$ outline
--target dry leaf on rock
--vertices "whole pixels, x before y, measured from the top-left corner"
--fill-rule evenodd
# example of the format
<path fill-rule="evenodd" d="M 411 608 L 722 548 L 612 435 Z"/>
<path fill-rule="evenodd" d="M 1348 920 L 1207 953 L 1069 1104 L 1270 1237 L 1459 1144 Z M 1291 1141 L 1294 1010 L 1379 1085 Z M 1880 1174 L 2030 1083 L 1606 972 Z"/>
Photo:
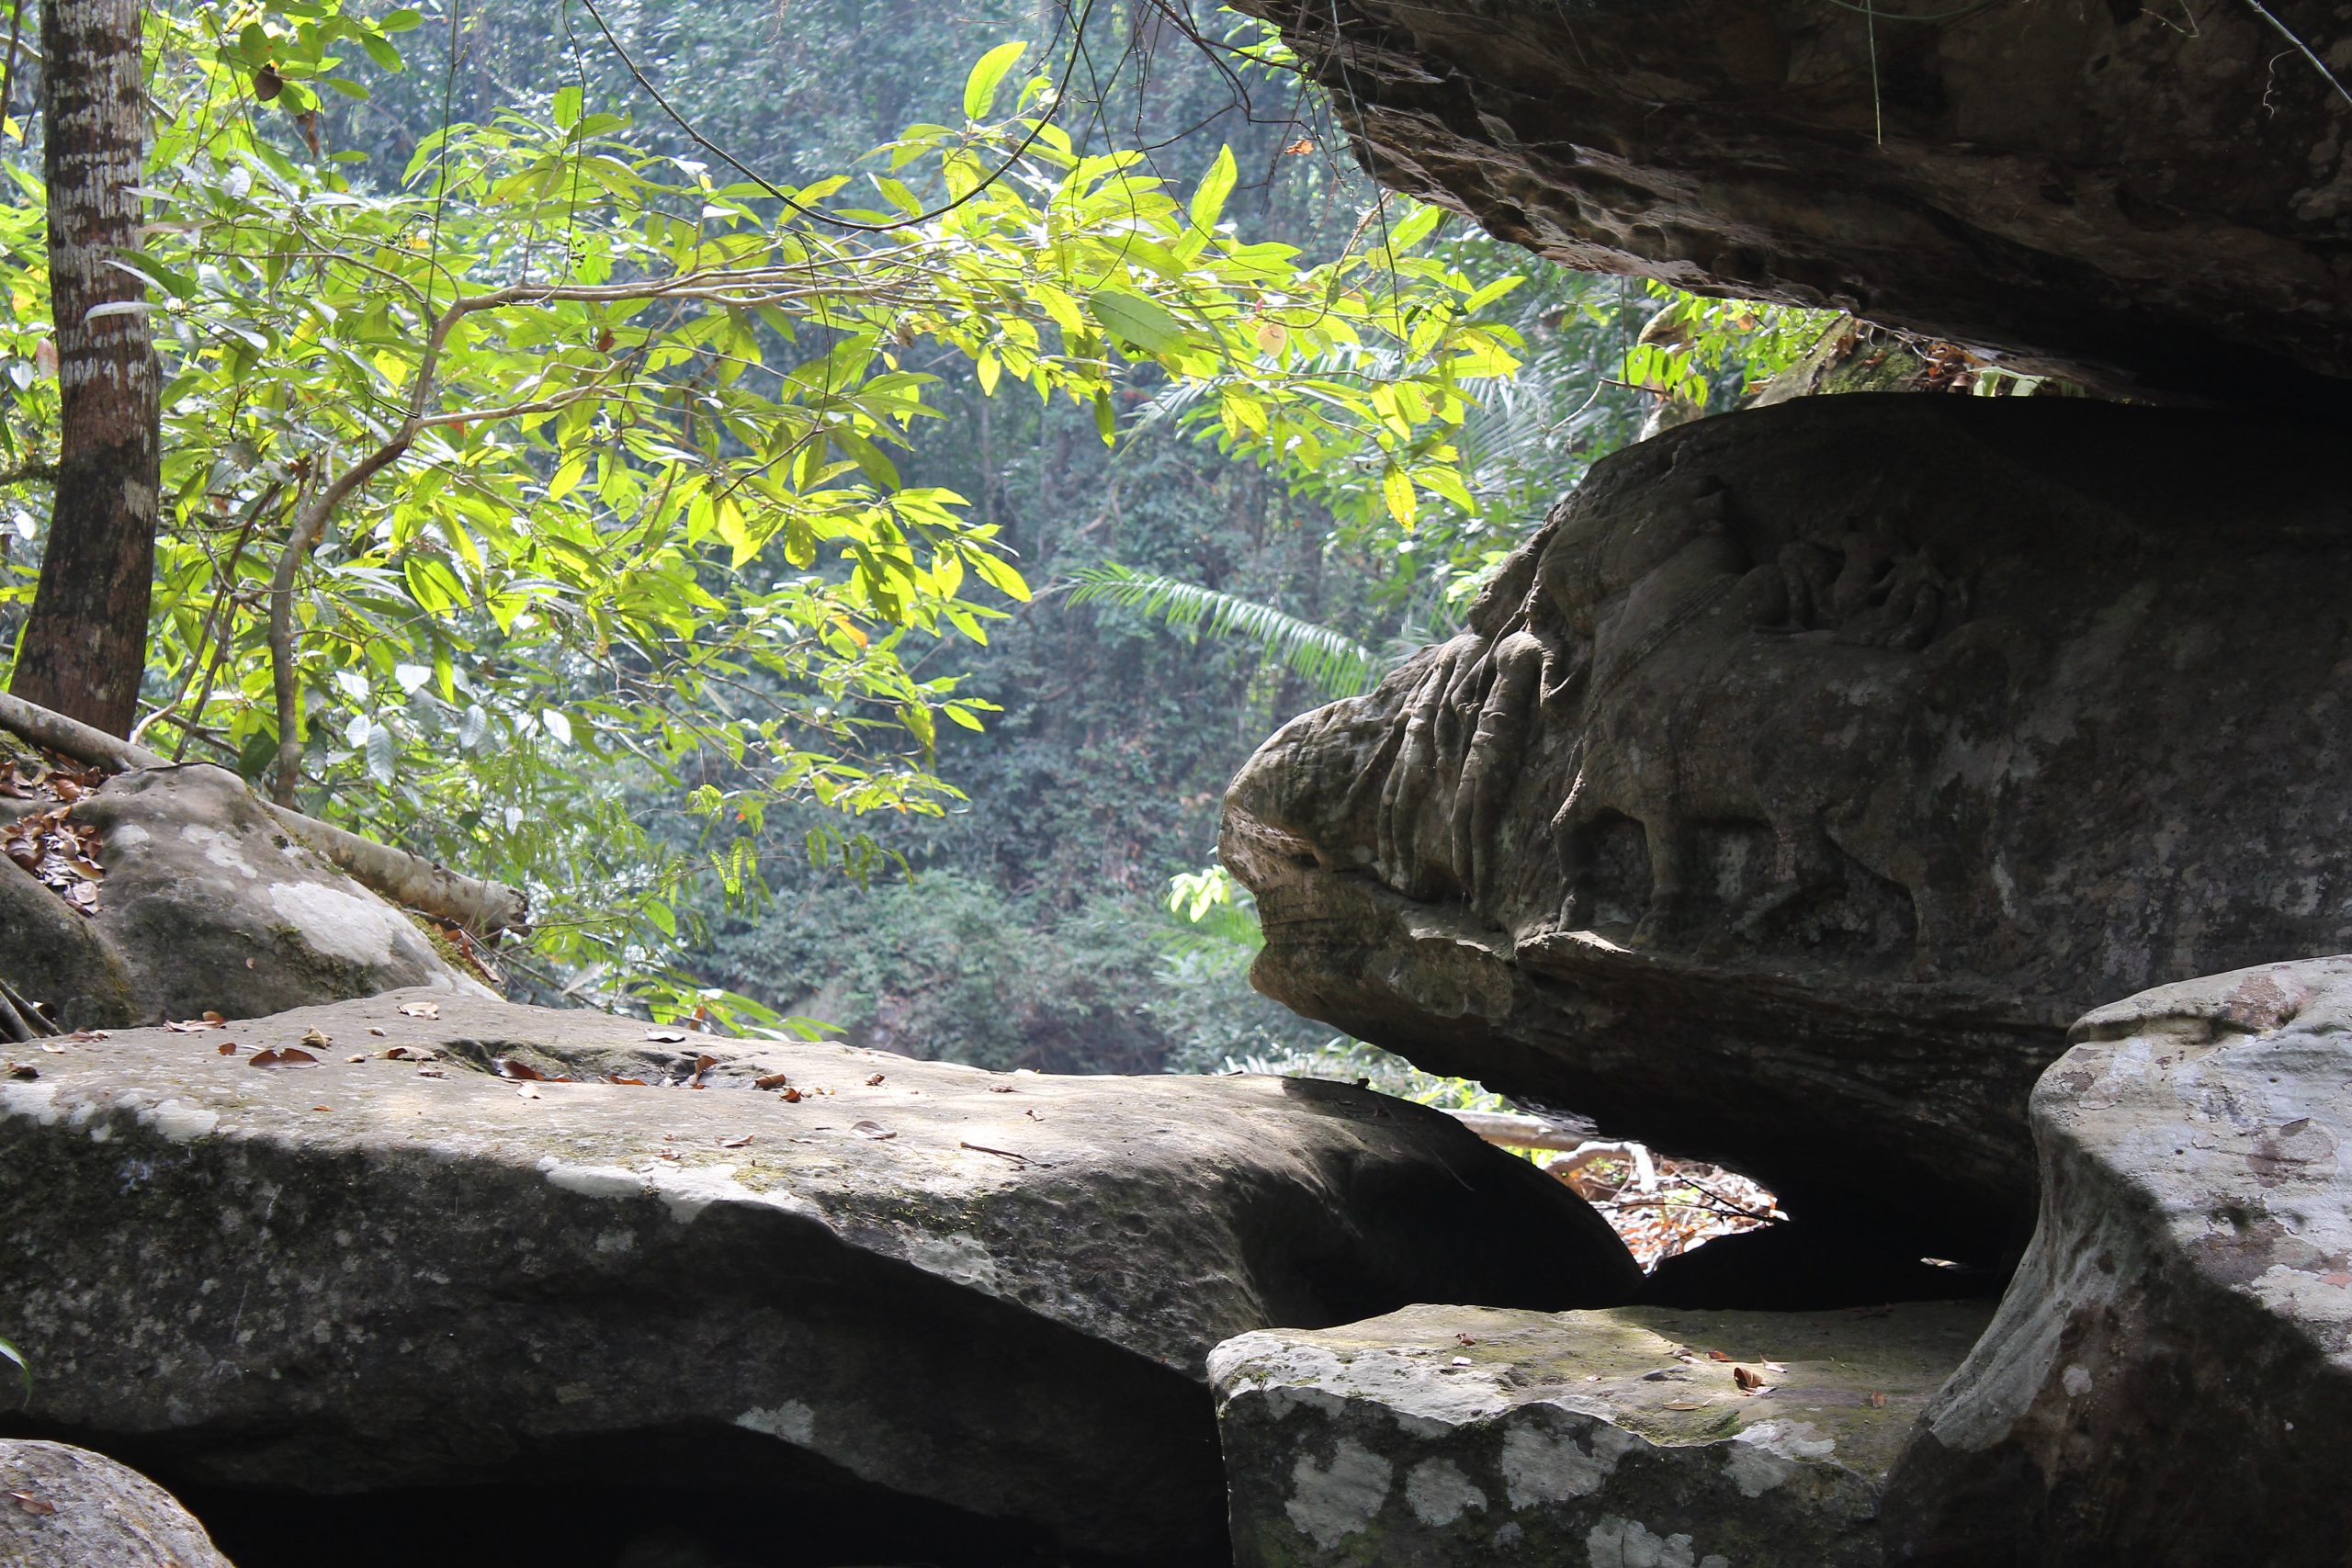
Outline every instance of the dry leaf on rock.
<path fill-rule="evenodd" d="M 306 1030 L 300 1042 L 303 1046 L 321 1048 L 333 1044 L 333 1038 L 318 1028 L 313 1027 Z M 218 1016 L 208 1014 L 209 1017 Z"/>
<path fill-rule="evenodd" d="M 277 1050 L 263 1049 L 249 1059 L 249 1066 L 260 1067 L 295 1066 L 317 1064 L 318 1058 L 308 1051 L 290 1046 Z"/>
<path fill-rule="evenodd" d="M 440 1015 L 438 1005 L 428 1001 L 413 1001 L 400 1004 L 397 1011 L 407 1017 L 437 1021 Z"/>
<path fill-rule="evenodd" d="M 760 1077 L 754 1079 L 754 1088 L 763 1090 L 774 1090 L 787 1087 L 789 1083 L 788 1074 L 775 1073 Z"/>
<path fill-rule="evenodd" d="M 683 1043 L 688 1037 L 685 1032 L 671 1028 L 656 1028 L 646 1031 L 645 1037 L 650 1042 L 666 1043 Z"/>
<path fill-rule="evenodd" d="M 730 1138 L 722 1138 L 718 1140 L 718 1146 L 727 1149 L 736 1149 L 749 1146 L 753 1142 L 753 1134 L 745 1134 Z"/>
<path fill-rule="evenodd" d="M 894 1138 L 899 1134 L 870 1120 L 862 1120 L 853 1124 L 851 1131 L 863 1137 L 876 1140 Z"/>

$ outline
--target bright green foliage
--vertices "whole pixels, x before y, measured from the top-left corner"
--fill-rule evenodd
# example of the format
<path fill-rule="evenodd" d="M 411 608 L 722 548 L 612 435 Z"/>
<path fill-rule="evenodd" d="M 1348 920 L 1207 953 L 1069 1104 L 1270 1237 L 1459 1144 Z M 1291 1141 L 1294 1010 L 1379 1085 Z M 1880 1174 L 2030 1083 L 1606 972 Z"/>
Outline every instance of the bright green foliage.
<path fill-rule="evenodd" d="M 1842 318 L 1838 312 L 1697 295 L 1652 281 L 1647 291 L 1666 302 L 1645 327 L 1642 339 L 1625 354 L 1623 378 L 1630 384 L 1703 412 L 1713 389 L 1713 383 L 1728 370 L 1736 374 L 1737 393 L 1750 392 L 1802 359 Z"/>
<path fill-rule="evenodd" d="M 1248 641 L 1324 694 L 1337 699 L 1370 692 L 1381 674 L 1382 662 L 1374 650 L 1336 631 L 1254 601 L 1161 576 L 1136 572 L 1115 563 L 1080 570 L 1069 599 L 1074 604 L 1100 601 L 1133 608 L 1161 619 L 1171 628 L 1196 640 L 1203 634 Z"/>
<path fill-rule="evenodd" d="M 944 638 L 985 643 L 989 622 L 1030 592 L 1001 536 L 950 488 L 908 481 L 899 468 L 935 419 L 938 355 L 967 361 L 984 393 L 1021 387 L 1088 411 L 1105 441 L 1119 434 L 1118 398 L 1135 384 L 1206 388 L 1227 447 L 1289 472 L 1369 474 L 1389 514 L 1409 522 L 1418 492 L 1460 493 L 1452 444 L 1476 383 L 1512 369 L 1517 334 L 1481 314 L 1495 291 L 1415 251 L 1435 213 L 1384 215 L 1335 261 L 1244 238 L 1221 215 L 1238 170 L 1226 152 L 1183 201 L 1133 152 L 1085 153 L 1057 123 L 1054 83 L 1012 73 L 1022 49 L 994 49 L 970 74 L 964 125 L 920 124 L 850 174 L 783 193 L 632 145 L 628 123 L 562 87 L 541 106 L 426 136 L 397 179 L 311 145 L 316 95 L 363 96 L 414 12 L 360 22 L 333 1 L 256 11 L 205 1 L 159 14 L 153 243 L 141 257 L 164 365 L 166 512 L 149 690 L 167 726 L 267 775 L 286 740 L 302 789 L 340 817 L 482 872 L 526 881 L 545 911 L 541 952 L 571 965 L 642 956 L 641 938 L 675 936 L 685 865 L 658 853 L 623 785 L 660 779 L 694 816 L 756 824 L 780 801 L 844 812 L 934 813 L 956 795 L 933 770 L 941 722 L 978 730 L 993 705 L 916 668 L 915 652 Z M 42 403 L 37 186 L 20 170 L 0 231 L 17 264 L 0 340 L 20 389 L 5 437 L 27 456 L 54 451 L 53 406 Z M 706 867 L 732 894 L 757 883 L 747 838 Z M 839 855 L 846 838 L 820 822 L 809 848 Z"/>

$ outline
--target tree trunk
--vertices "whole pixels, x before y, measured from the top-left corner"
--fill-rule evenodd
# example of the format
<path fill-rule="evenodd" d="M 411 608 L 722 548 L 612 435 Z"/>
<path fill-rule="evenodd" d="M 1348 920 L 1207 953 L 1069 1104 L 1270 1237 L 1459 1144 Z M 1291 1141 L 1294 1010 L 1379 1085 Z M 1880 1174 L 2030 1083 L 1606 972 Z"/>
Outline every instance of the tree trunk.
<path fill-rule="evenodd" d="M 43 105 L 51 268 L 62 408 L 59 472 L 46 555 L 11 687 L 14 694 L 119 736 L 132 728 L 144 662 L 159 505 L 160 381 L 139 280 L 108 263 L 138 243 L 145 121 L 139 0 L 44 0 Z"/>

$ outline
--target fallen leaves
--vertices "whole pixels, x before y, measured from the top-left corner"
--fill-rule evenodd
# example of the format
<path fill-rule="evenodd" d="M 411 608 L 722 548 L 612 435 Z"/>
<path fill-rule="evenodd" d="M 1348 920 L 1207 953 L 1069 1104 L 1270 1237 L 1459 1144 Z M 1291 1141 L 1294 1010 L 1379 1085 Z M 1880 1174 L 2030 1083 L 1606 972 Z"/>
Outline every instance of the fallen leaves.
<path fill-rule="evenodd" d="M 788 1075 L 779 1072 L 760 1077 L 754 1079 L 754 1088 L 763 1090 L 777 1090 L 790 1086 Z"/>
<path fill-rule="evenodd" d="M 56 1514 L 58 1510 L 55 1504 L 29 1491 L 12 1491 L 8 1495 L 25 1513 L 39 1516 L 48 1516 Z"/>
<path fill-rule="evenodd" d="M 1735 1384 L 1744 1393 L 1755 1393 L 1767 1386 L 1761 1376 L 1744 1366 L 1734 1366 L 1733 1372 Z"/>
<path fill-rule="evenodd" d="M 865 1087 L 878 1087 L 884 1083 L 886 1075 L 878 1072 L 869 1077 L 865 1081 Z"/>
<path fill-rule="evenodd" d="M 247 1060 L 250 1066 L 268 1068 L 318 1065 L 319 1058 L 311 1053 L 297 1046 L 289 1046 L 279 1049 L 262 1049 Z"/>
<path fill-rule="evenodd" d="M 10 1062 L 6 1067 L 6 1077 L 17 1080 L 36 1080 L 40 1077 L 38 1069 L 30 1065 Z"/>
<path fill-rule="evenodd" d="M 644 1038 L 648 1041 L 660 1043 L 683 1043 L 689 1038 L 685 1032 L 673 1028 L 661 1027 L 647 1030 Z"/>
<path fill-rule="evenodd" d="M 217 1011 L 207 1011 L 198 1019 L 184 1021 L 165 1021 L 164 1027 L 167 1031 L 175 1032 L 198 1032 L 224 1028 L 227 1021 L 222 1014 Z"/>
<path fill-rule="evenodd" d="M 216 1055 L 233 1056 L 239 1049 L 237 1043 L 231 1041 L 223 1041 L 216 1049 Z"/>
<path fill-rule="evenodd" d="M 331 1046 L 334 1038 L 315 1026 L 305 1031 L 300 1042 L 302 1046 L 317 1049 Z"/>
<path fill-rule="evenodd" d="M 896 1132 L 888 1129 L 878 1122 L 871 1120 L 861 1120 L 853 1124 L 851 1131 L 860 1136 L 877 1141 L 894 1138 L 898 1135 Z"/>
<path fill-rule="evenodd" d="M 725 1136 L 718 1140 L 718 1146 L 723 1149 L 740 1149 L 750 1145 L 753 1141 L 753 1134 L 744 1134 L 729 1138 Z"/>
<path fill-rule="evenodd" d="M 412 1001 L 400 1004 L 397 1010 L 401 1015 L 412 1018 L 426 1020 L 436 1020 L 441 1016 L 437 1004 L 427 1001 Z"/>
<path fill-rule="evenodd" d="M 97 857 L 101 842 L 96 829 L 69 819 L 70 804 L 24 817 L 0 829 L 0 852 L 56 893 L 85 917 L 99 913 L 98 883 L 105 874 Z"/>

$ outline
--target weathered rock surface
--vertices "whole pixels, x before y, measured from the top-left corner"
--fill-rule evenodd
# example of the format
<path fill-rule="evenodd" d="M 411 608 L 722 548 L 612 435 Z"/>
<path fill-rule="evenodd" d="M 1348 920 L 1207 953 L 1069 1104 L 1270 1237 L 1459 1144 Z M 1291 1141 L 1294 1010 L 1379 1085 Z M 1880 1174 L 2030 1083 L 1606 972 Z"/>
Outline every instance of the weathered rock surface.
<path fill-rule="evenodd" d="M 1269 942 L 1252 976 L 1267 995 L 1437 1070 L 1586 1114 L 1607 1129 L 1753 1174 L 1803 1223 L 1856 1228 L 1932 1257 L 1989 1262 L 2023 1242 L 2033 1211 L 2026 1095 L 2083 1010 L 2166 978 L 2352 945 L 2352 799 L 2341 735 L 2352 688 L 2352 521 L 2335 433 L 2087 402 L 1849 395 L 1707 419 L 1607 458 L 1510 560 L 1459 636 L 1403 665 L 1374 693 L 1297 718 L 1247 763 L 1228 795 L 1223 858 L 1259 896 Z"/>
<path fill-rule="evenodd" d="M 2080 1043 L 2044 1075 L 2032 1099 L 2043 1183 L 2040 1228 L 1984 1339 L 1928 1410 L 1920 1437 L 1902 1463 L 1889 1512 L 1911 1562 L 1962 1568 L 2128 1564 L 2140 1568 L 2260 1562 L 2267 1568 L 2335 1568 L 2352 1557 L 2352 1497 L 2343 1484 L 2352 1430 L 2352 957 L 2269 965 L 2158 988 L 2088 1014 L 2075 1031 Z"/>
<path fill-rule="evenodd" d="M 1495 234 L 1579 268 L 1639 273 L 1712 292 L 1849 309 L 1868 319 L 2127 388 L 2352 408 L 2352 105 L 2337 84 L 2352 79 L 2346 10 L 2333 0 L 2280 0 L 2186 13 L 2134 4 L 1885 8 L 1781 0 L 1677 0 L 1673 5 L 1484 0 L 1432 6 L 1396 0 L 1243 0 L 1283 27 L 1382 182 L 1470 213 Z M 2297 39 L 2328 61 L 2335 81 L 2298 51 Z"/>
<path fill-rule="evenodd" d="M 1210 1360 L 1231 1488 L 1235 1554 L 1239 1568 L 1589 1562 L 1601 1568 L 1868 1568 L 1884 1562 L 1879 1529 L 1881 1484 L 1918 1411 L 1982 1329 L 1989 1306 L 1935 1303 L 1860 1314 L 1709 1314 L 1633 1307 L 1556 1314 L 1424 1305 L 1319 1333 L 1259 1332 L 1220 1345 Z"/>
<path fill-rule="evenodd" d="M 39 1080 L 0 1084 L 0 1316 L 41 1371 L 31 1415 L 40 1428 L 98 1438 L 175 1485 L 350 1493 L 492 1483 L 665 1489 L 788 1508 L 796 1541 L 841 1506 L 869 1520 L 865 1560 L 888 1558 L 902 1520 L 951 1514 L 956 1532 L 894 1543 L 932 1561 L 1023 1562 L 1036 1556 L 1197 1563 L 1223 1553 L 1223 1484 L 1203 1365 L 1213 1345 L 1247 1328 L 1340 1322 L 1435 1295 L 1548 1306 L 1624 1301 L 1638 1283 L 1630 1258 L 1592 1211 L 1530 1165 L 1485 1146 L 1442 1113 L 1338 1085 L 1276 1079 L 1003 1076 L 835 1046 L 651 1042 L 643 1024 L 413 990 L 199 1032 L 128 1032 L 39 1057 Z M 294 1047 L 313 1029 L 319 1065 L 255 1068 L 249 1049 Z M 495 1061 L 572 1077 L 571 1083 L 492 1077 Z M 800 1100 L 753 1084 L 783 1073 Z"/>
<path fill-rule="evenodd" d="M 239 1019 L 422 984 L 486 997 L 489 989 L 448 965 L 410 918 L 285 834 L 241 780 L 217 766 L 195 764 L 123 773 L 68 809 L 71 819 L 97 828 L 102 842 L 98 914 L 85 918 L 14 863 L 0 859 L 0 976 L 73 1029 L 198 1017 L 209 1010 Z M 28 810 L 40 802 L 0 801 L 0 806 Z"/>
<path fill-rule="evenodd" d="M 0 1563 L 8 1568 L 232 1568 L 196 1519 L 167 1492 L 139 1473 L 99 1454 L 57 1443 L 0 1438 Z"/>

